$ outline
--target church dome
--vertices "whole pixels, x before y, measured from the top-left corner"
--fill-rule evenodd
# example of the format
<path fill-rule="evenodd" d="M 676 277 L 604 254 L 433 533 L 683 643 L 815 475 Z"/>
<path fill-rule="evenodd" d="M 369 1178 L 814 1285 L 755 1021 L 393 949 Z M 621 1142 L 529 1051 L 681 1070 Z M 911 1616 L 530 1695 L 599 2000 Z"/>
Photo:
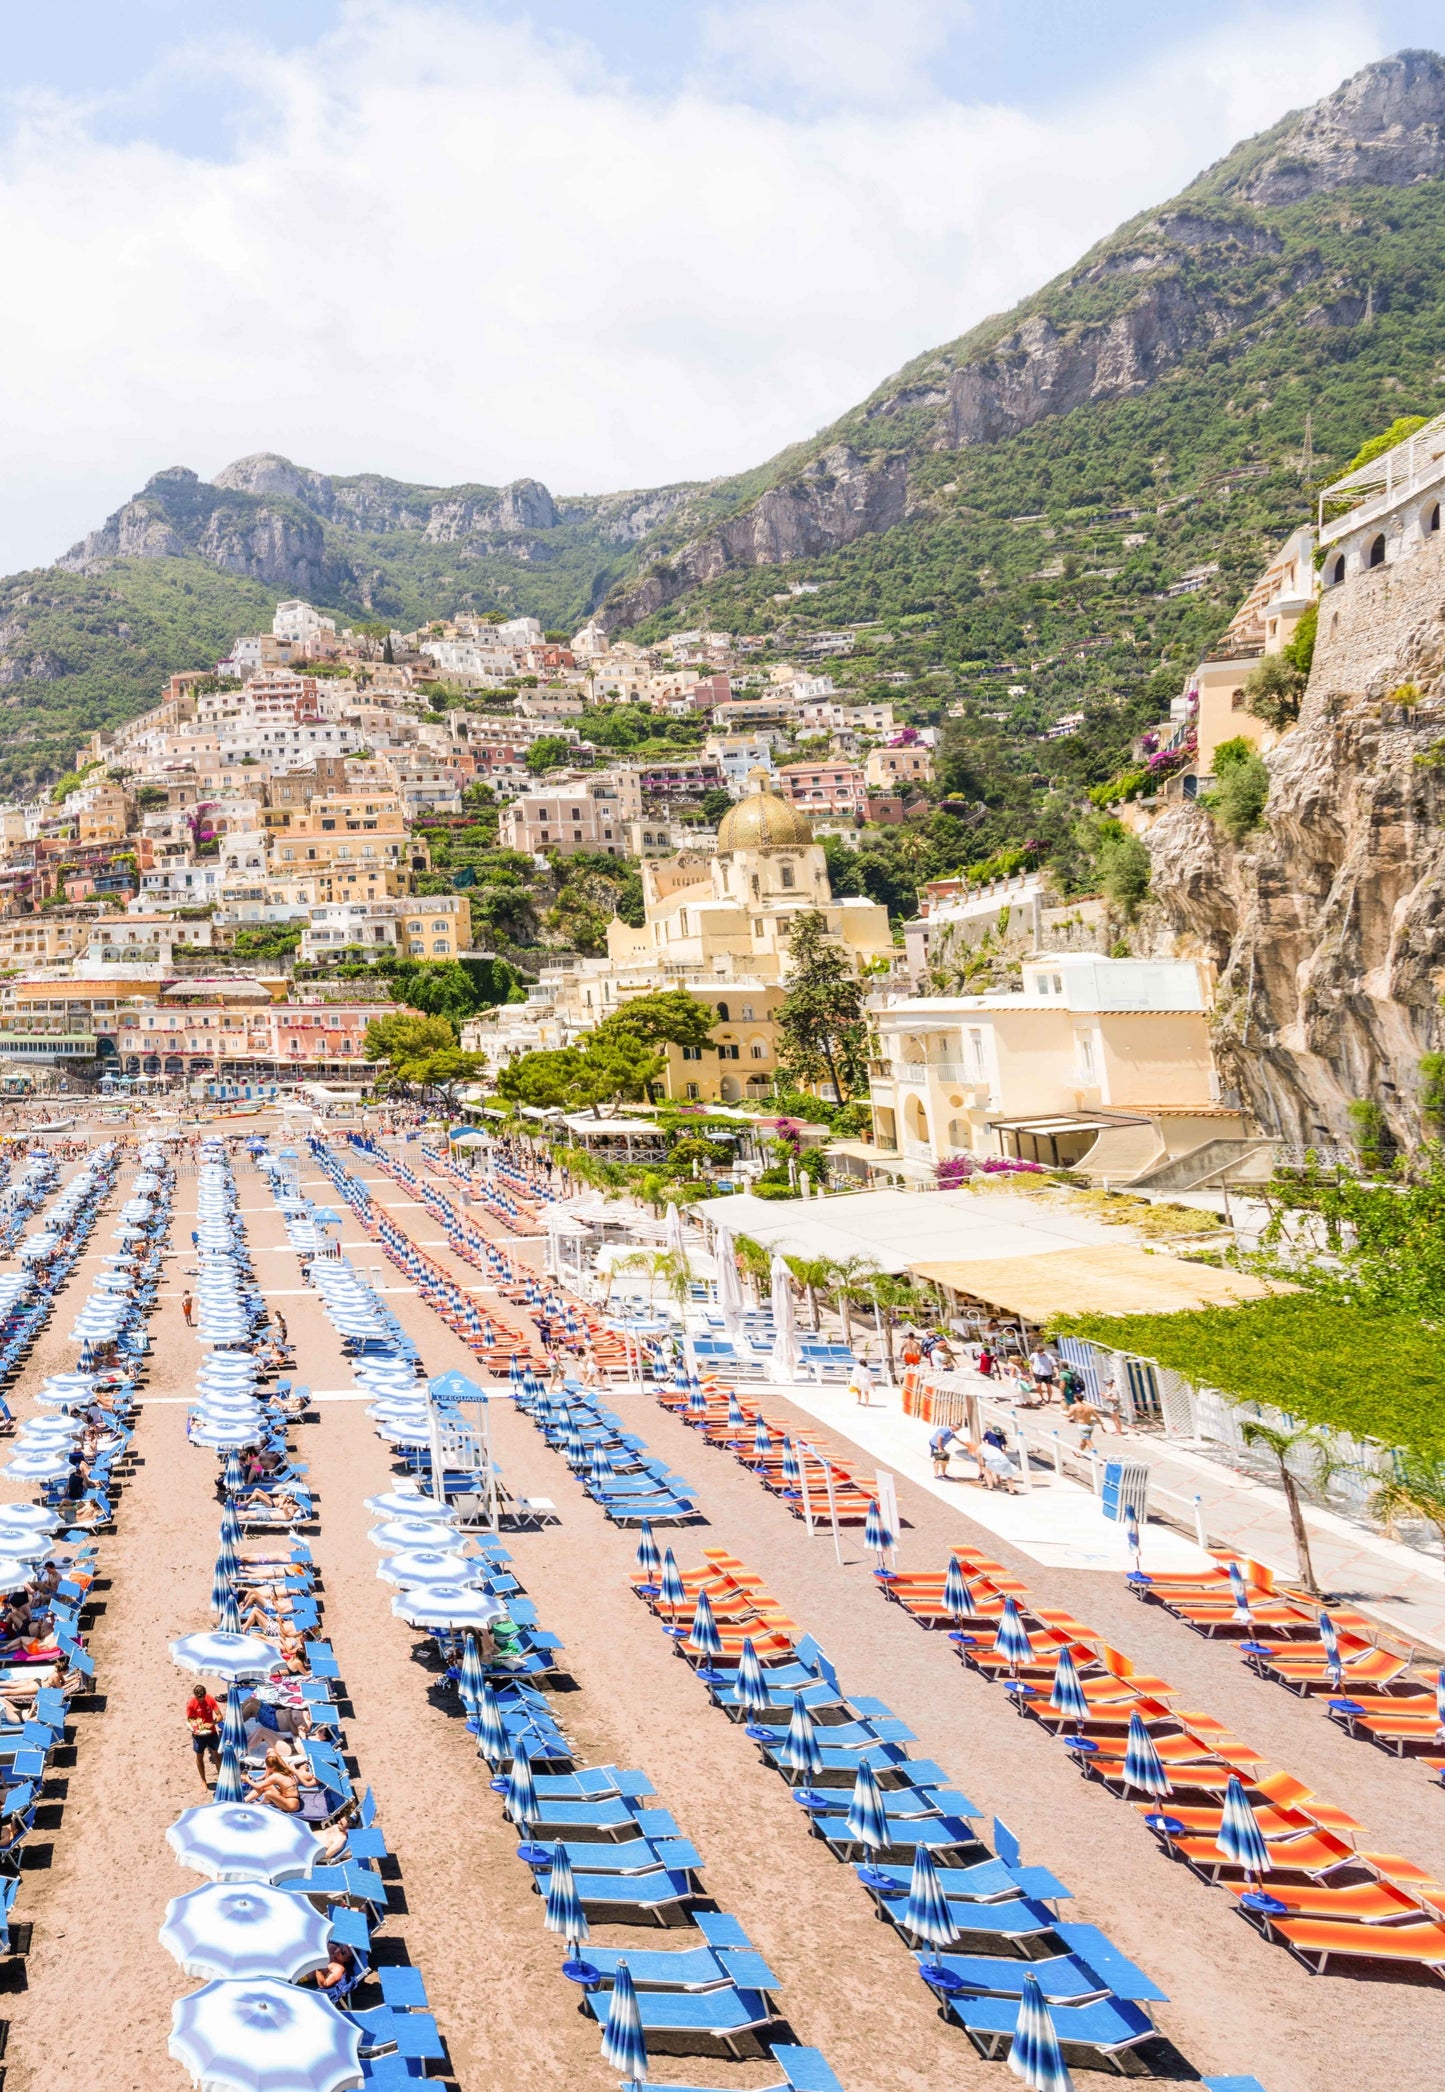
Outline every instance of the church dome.
<path fill-rule="evenodd" d="M 764 785 L 728 810 L 719 826 L 717 844 L 718 853 L 761 847 L 802 847 L 812 843 L 811 825 L 806 815 L 783 799 L 774 789 Z"/>

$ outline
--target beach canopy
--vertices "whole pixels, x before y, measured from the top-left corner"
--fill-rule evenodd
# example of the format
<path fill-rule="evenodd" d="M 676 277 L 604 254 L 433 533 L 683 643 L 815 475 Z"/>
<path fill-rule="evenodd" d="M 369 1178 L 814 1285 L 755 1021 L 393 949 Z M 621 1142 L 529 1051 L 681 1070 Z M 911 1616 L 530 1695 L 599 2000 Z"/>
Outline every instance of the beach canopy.
<path fill-rule="evenodd" d="M 267 1885 L 213 1882 L 171 1900 L 158 1938 L 188 1975 L 204 1980 L 267 1977 L 289 1983 L 325 1967 L 329 1958 L 330 1920 L 305 1897 Z"/>
<path fill-rule="evenodd" d="M 258 1636 L 232 1632 L 212 1631 L 182 1637 L 170 1644 L 171 1659 L 183 1670 L 228 1681 L 268 1676 L 282 1660 L 279 1646 Z"/>
<path fill-rule="evenodd" d="M 309 1875 L 321 1849 L 319 1840 L 302 1820 L 263 1805 L 215 1802 L 187 1809 L 166 1832 L 167 1839 L 181 1864 L 218 1882 L 263 1882 L 272 1884 Z"/>
<path fill-rule="evenodd" d="M 203 2092 L 346 2092 L 365 2083 L 360 2062 L 361 2031 L 321 1995 L 269 1979 L 212 1982 L 174 2004 L 168 2049 L 172 2058 L 184 2065 Z"/>

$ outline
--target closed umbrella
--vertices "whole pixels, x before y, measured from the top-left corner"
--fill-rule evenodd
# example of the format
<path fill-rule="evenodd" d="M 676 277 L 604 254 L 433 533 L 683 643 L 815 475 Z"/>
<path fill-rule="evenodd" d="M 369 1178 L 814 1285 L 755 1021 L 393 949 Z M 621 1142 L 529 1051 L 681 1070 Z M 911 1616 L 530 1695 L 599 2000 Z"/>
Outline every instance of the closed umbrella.
<path fill-rule="evenodd" d="M 1071 1650 L 1066 1646 L 1060 1650 L 1049 1702 L 1050 1707 L 1064 1719 L 1080 1723 L 1089 1717 L 1089 1708 Z"/>
<path fill-rule="evenodd" d="M 901 1929 L 920 1940 L 936 1947 L 945 1947 L 958 1935 L 931 1855 L 924 1845 L 916 1848 L 907 1898 L 898 1921 Z"/>
<path fill-rule="evenodd" d="M 771 1431 L 760 1413 L 755 1421 L 754 1440 L 754 1458 L 760 1461 L 767 1459 L 771 1451 Z"/>
<path fill-rule="evenodd" d="M 864 1544 L 866 1549 L 876 1555 L 881 1566 L 884 1557 L 894 1544 L 894 1537 L 885 1525 L 878 1500 L 870 1497 L 865 1523 Z"/>
<path fill-rule="evenodd" d="M 495 1769 L 510 1756 L 510 1746 L 498 1699 L 490 1684 L 484 1679 L 477 1701 L 475 1715 L 480 1752 Z"/>
<path fill-rule="evenodd" d="M 528 1756 L 524 1748 L 517 1748 L 513 1754 L 504 1801 L 507 1812 L 513 1823 L 525 1830 L 540 1818 L 540 1807 Z"/>
<path fill-rule="evenodd" d="M 562 1936 L 570 1947 L 574 1947 L 589 1936 L 589 1927 L 576 1886 L 572 1868 L 565 1846 L 558 1842 L 552 1849 L 552 1861 L 548 1876 L 544 1922 L 547 1929 Z"/>
<path fill-rule="evenodd" d="M 604 2059 L 621 2073 L 625 2085 L 634 2087 L 646 2081 L 648 2069 L 644 2032 L 631 1973 L 626 1960 L 617 1963 L 613 1988 L 607 1997 L 607 2016 L 602 2032 L 601 2052 Z"/>
<path fill-rule="evenodd" d="M 968 1615 L 971 1609 L 971 1603 L 958 1556 L 951 1556 L 945 1578 L 942 1606 L 946 1615 L 955 1620 Z"/>
<path fill-rule="evenodd" d="M 1126 1542 L 1133 1559 L 1134 1570 L 1137 1575 L 1141 1570 L 1141 1537 L 1138 1517 L 1133 1505 L 1127 1503 L 1124 1507 L 1124 1519 Z"/>
<path fill-rule="evenodd" d="M 174 2004 L 168 2053 L 187 2068 L 202 2092 L 340 2092 L 363 2085 L 359 2030 L 319 1994 L 268 1979 L 212 1982 Z"/>
<path fill-rule="evenodd" d="M 301 1819 L 262 1805 L 214 1802 L 185 1810 L 165 1833 L 179 1863 L 216 1881 L 276 1883 L 309 1875 L 321 1849 L 319 1840 Z"/>
<path fill-rule="evenodd" d="M 593 1447 L 590 1465 L 590 1480 L 593 1490 L 605 1491 L 613 1479 L 613 1472 L 609 1458 L 602 1446 L 598 1444 Z"/>
<path fill-rule="evenodd" d="M 796 1372 L 796 1325 L 789 1271 L 781 1255 L 774 1253 L 771 1265 L 771 1300 L 775 1334 L 771 1357 L 771 1376 L 777 1382 L 792 1382 Z"/>
<path fill-rule="evenodd" d="M 687 1254 L 687 1246 L 684 1226 L 676 1203 L 670 1200 L 666 1209 L 665 1224 L 665 1237 L 668 1250 L 674 1254 L 685 1258 Z"/>
<path fill-rule="evenodd" d="M 1241 1868 L 1247 1876 L 1263 1875 L 1271 1869 L 1266 1842 L 1238 1775 L 1231 1773 L 1227 1787 L 1216 1845 L 1225 1858 Z"/>
<path fill-rule="evenodd" d="M 469 1633 L 465 1638 L 459 1681 L 460 1696 L 469 1714 L 477 1715 L 486 1682 L 479 1648 L 475 1635 Z"/>
<path fill-rule="evenodd" d="M 645 1520 L 640 1523 L 638 1542 L 635 1554 L 635 1565 L 640 1581 L 649 1585 L 655 1584 L 661 1567 L 661 1557 L 649 1522 Z"/>
<path fill-rule="evenodd" d="M 715 1659 L 723 1654 L 723 1646 L 715 1621 L 708 1593 L 704 1588 L 698 1593 L 692 1626 L 687 1639 L 688 1646 L 707 1659 Z"/>
<path fill-rule="evenodd" d="M 1241 1570 L 1237 1561 L 1231 1560 L 1227 1565 L 1229 1579 L 1235 1602 L 1234 1621 L 1243 1624 L 1252 1624 L 1253 1617 L 1249 1602 L 1247 1587 Z"/>
<path fill-rule="evenodd" d="M 743 1642 L 736 1680 L 737 1701 L 748 1716 L 768 1710 L 771 1704 L 761 1664 L 751 1637 L 746 1637 Z"/>
<path fill-rule="evenodd" d="M 686 1593 L 682 1578 L 670 1545 L 664 1551 L 661 1564 L 660 1593 L 661 1603 L 674 1612 L 686 1603 Z"/>
<path fill-rule="evenodd" d="M 243 1631 L 238 1597 L 233 1587 L 228 1584 L 222 1588 L 215 1609 L 218 1632 L 231 1636 L 241 1636 Z"/>
<path fill-rule="evenodd" d="M 327 1966 L 331 1921 L 305 1897 L 266 1885 L 210 1883 L 171 1900 L 158 1939 L 187 1975 L 202 1979 L 241 1979 L 271 1977 L 287 1984 Z"/>
<path fill-rule="evenodd" d="M 1011 1672 L 1016 1672 L 1018 1667 L 1031 1659 L 1033 1652 L 1031 1641 L 1020 1615 L 1015 1600 L 1011 1597 L 1005 1597 L 1003 1605 L 1002 1617 L 996 1635 L 995 1648 L 1008 1665 Z"/>
<path fill-rule="evenodd" d="M 746 1419 L 735 1388 L 730 1388 L 727 1397 L 727 1418 L 729 1430 L 740 1433 L 746 1427 Z"/>
<path fill-rule="evenodd" d="M 1327 1611 L 1321 1610 L 1318 1619 L 1318 1629 L 1324 1653 L 1327 1671 L 1332 1683 L 1339 1687 L 1343 1682 L 1343 1668 L 1337 1631 L 1331 1617 Z"/>
<path fill-rule="evenodd" d="M 1131 1712 L 1122 1778 L 1124 1784 L 1147 1794 L 1159 1797 L 1168 1796 L 1171 1791 L 1169 1779 L 1154 1743 L 1140 1713 L 1136 1709 Z"/>
<path fill-rule="evenodd" d="M 776 1750 L 775 1756 L 779 1765 L 808 1779 L 815 1778 L 823 1769 L 823 1759 L 813 1724 L 800 1695 L 795 1693 L 788 1729 Z"/>
<path fill-rule="evenodd" d="M 717 1265 L 717 1297 L 724 1324 L 730 1335 L 736 1333 L 742 1322 L 745 1306 L 731 1237 L 723 1229 L 716 1229 L 714 1239 L 714 1253 Z"/>
<path fill-rule="evenodd" d="M 783 1442 L 781 1472 L 781 1477 L 786 1489 L 794 1493 L 799 1491 L 801 1484 L 801 1471 L 791 1437 L 785 1436 Z"/>
<path fill-rule="evenodd" d="M 1008 2058 L 1009 2070 L 1034 2092 L 1073 2092 L 1073 2082 L 1064 2061 L 1053 2020 L 1036 1976 L 1024 1975 L 1022 1984 L 1015 2031 Z"/>
<path fill-rule="evenodd" d="M 859 1765 L 846 1819 L 846 1826 L 851 1837 L 871 1850 L 881 1850 L 889 1844 L 890 1839 L 882 1796 L 871 1766 L 865 1761 Z"/>

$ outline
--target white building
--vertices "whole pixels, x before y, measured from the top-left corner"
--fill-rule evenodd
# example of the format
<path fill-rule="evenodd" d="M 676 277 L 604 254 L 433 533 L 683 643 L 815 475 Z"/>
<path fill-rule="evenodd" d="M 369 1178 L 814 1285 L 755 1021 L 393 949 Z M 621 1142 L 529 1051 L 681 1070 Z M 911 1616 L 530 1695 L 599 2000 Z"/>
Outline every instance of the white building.
<path fill-rule="evenodd" d="M 308 603 L 299 599 L 279 603 L 273 617 L 272 633 L 276 638 L 289 641 L 306 651 L 310 642 L 322 633 L 336 634 L 335 619 L 322 615 Z"/>

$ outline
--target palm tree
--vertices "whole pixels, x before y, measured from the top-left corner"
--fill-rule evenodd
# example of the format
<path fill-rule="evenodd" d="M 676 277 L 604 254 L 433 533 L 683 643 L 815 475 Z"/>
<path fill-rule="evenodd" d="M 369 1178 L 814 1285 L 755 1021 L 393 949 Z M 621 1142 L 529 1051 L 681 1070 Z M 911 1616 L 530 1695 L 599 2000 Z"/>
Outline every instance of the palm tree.
<path fill-rule="evenodd" d="M 616 1260 L 612 1266 L 613 1275 L 626 1271 L 640 1271 L 647 1273 L 649 1284 L 648 1297 L 649 1307 L 653 1306 L 658 1280 L 673 1282 L 674 1253 L 669 1251 L 638 1249 Z"/>
<path fill-rule="evenodd" d="M 1328 1449 L 1315 1428 L 1305 1426 L 1283 1429 L 1251 1419 L 1242 1421 L 1241 1431 L 1246 1446 L 1262 1448 L 1274 1458 L 1288 1509 L 1297 1555 L 1300 1577 L 1306 1591 L 1313 1597 L 1322 1596 L 1314 1573 L 1297 1481 L 1288 1464 L 1291 1454 L 1305 1449 L 1328 1461 Z"/>
<path fill-rule="evenodd" d="M 763 1287 L 768 1283 L 771 1271 L 771 1254 L 763 1245 L 742 1233 L 733 1238 L 733 1250 L 741 1265 L 746 1277 L 753 1287 L 755 1300 L 760 1304 Z"/>
<path fill-rule="evenodd" d="M 917 1306 L 917 1296 L 910 1281 L 883 1273 L 872 1281 L 868 1289 L 882 1320 L 890 1380 L 894 1375 L 895 1366 L 893 1340 L 897 1316 Z"/>
<path fill-rule="evenodd" d="M 834 1270 L 833 1261 L 825 1257 L 806 1258 L 787 1255 L 784 1260 L 794 1280 L 805 1289 L 808 1299 L 813 1331 L 816 1335 L 820 1329 L 818 1291 L 828 1289 Z"/>
<path fill-rule="evenodd" d="M 855 1304 L 863 1304 L 871 1298 L 871 1284 L 879 1275 L 879 1268 L 873 1260 L 861 1254 L 833 1261 L 830 1289 L 838 1305 L 842 1320 L 844 1342 L 850 1346 L 852 1341 L 850 1307 Z"/>
<path fill-rule="evenodd" d="M 1371 1498 L 1370 1509 L 1382 1522 L 1388 1534 L 1393 1538 L 1401 1521 L 1416 1520 L 1433 1526 L 1445 1550 L 1445 1460 L 1416 1452 L 1402 1452 L 1396 1455 L 1396 1469 L 1392 1475 L 1381 1480 Z"/>

